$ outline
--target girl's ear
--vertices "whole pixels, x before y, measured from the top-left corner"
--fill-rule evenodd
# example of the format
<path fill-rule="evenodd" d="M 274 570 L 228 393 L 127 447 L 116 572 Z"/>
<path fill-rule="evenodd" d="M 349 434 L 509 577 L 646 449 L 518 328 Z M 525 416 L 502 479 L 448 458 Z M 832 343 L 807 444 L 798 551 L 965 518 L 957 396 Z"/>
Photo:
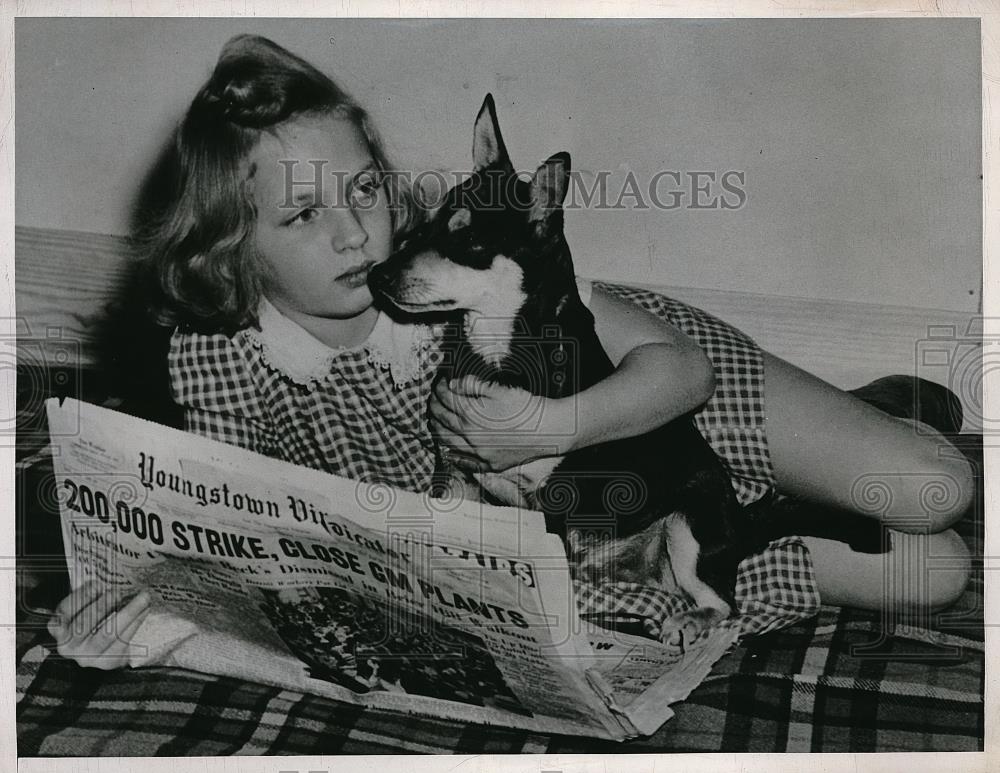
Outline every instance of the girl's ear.
<path fill-rule="evenodd" d="M 544 223 L 553 212 L 560 208 L 567 193 L 571 162 L 570 153 L 561 152 L 552 156 L 539 166 L 534 175 L 531 182 L 531 203 L 529 211 L 529 220 L 540 225 Z"/>
<path fill-rule="evenodd" d="M 474 130 L 473 152 L 474 170 L 477 172 L 490 165 L 498 164 L 506 169 L 513 170 L 500 130 L 496 114 L 494 101 L 492 95 L 488 93 L 485 98 L 476 119 Z"/>

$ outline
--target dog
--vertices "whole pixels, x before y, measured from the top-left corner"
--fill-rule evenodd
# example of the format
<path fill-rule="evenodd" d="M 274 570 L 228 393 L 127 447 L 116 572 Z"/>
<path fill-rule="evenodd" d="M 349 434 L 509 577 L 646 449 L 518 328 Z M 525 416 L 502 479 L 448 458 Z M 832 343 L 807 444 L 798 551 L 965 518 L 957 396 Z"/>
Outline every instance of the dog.
<path fill-rule="evenodd" d="M 393 314 L 446 316 L 450 324 L 441 378 L 474 376 L 487 382 L 524 389 L 547 398 L 561 398 L 582 391 L 613 373 L 614 367 L 595 332 L 593 315 L 580 299 L 570 250 L 564 235 L 562 206 L 570 180 L 570 155 L 564 152 L 549 157 L 528 181 L 516 175 L 501 134 L 492 95 L 487 95 L 474 123 L 473 175 L 448 191 L 441 205 L 386 261 L 371 268 L 367 282 L 377 302 Z M 563 456 L 539 459 L 501 473 L 477 472 L 475 478 L 491 500 L 543 511 L 548 531 L 562 536 L 575 578 L 591 583 L 626 582 L 689 594 L 695 607 L 676 616 L 658 631 L 660 638 L 685 647 L 733 613 L 738 563 L 785 534 L 821 536 L 846 542 L 865 553 L 888 550 L 887 534 L 878 522 L 854 513 L 824 511 L 789 500 L 746 507 L 740 506 L 726 468 L 687 414 L 640 436 L 598 444 Z"/>

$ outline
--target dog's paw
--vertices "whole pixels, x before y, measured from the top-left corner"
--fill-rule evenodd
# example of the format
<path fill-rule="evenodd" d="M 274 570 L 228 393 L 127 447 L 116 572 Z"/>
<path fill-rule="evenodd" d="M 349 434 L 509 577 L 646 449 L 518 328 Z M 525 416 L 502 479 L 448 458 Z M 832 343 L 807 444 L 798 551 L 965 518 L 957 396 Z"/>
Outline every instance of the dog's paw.
<path fill-rule="evenodd" d="M 666 645 L 686 651 L 702 640 L 706 638 L 711 629 L 726 619 L 728 615 L 725 611 L 711 607 L 700 607 L 679 614 L 667 620 L 658 632 L 658 638 Z"/>

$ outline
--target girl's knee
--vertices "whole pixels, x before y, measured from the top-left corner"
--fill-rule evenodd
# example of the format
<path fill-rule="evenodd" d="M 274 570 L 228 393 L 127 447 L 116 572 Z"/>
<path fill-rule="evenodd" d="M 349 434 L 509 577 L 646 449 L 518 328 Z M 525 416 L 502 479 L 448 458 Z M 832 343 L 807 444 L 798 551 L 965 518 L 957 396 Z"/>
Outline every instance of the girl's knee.
<path fill-rule="evenodd" d="M 922 505 L 930 520 L 929 528 L 932 533 L 941 532 L 953 526 L 965 516 L 973 505 L 976 497 L 976 475 L 972 463 L 963 456 L 936 458 L 941 483 L 937 486 L 933 483 L 928 484 L 922 494 Z"/>
<path fill-rule="evenodd" d="M 915 534 L 893 533 L 892 549 L 888 556 L 889 564 L 886 576 L 891 582 L 885 595 L 892 608 L 904 615 L 934 612 L 949 607 L 961 598 L 971 577 L 971 554 L 963 539 L 953 529 L 931 534 Z"/>
<path fill-rule="evenodd" d="M 927 439 L 905 457 L 906 461 L 897 467 L 900 472 L 871 476 L 870 486 L 886 491 L 877 497 L 882 519 L 889 526 L 904 532 L 937 533 L 952 527 L 966 515 L 976 500 L 977 476 L 973 464 L 942 438 L 935 440 Z M 949 449 L 945 456 L 939 452 L 944 449 Z"/>
<path fill-rule="evenodd" d="M 929 562 L 928 592 L 925 606 L 931 611 L 941 610 L 954 604 L 961 598 L 971 578 L 971 553 L 964 541 L 955 531 L 949 530 L 928 536 L 928 546 L 927 550 Z"/>

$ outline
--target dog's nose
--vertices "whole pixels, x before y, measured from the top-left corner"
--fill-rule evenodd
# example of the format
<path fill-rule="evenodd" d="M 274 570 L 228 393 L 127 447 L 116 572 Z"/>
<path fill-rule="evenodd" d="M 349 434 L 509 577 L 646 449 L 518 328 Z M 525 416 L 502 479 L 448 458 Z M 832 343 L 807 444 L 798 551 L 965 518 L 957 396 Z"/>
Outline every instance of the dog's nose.
<path fill-rule="evenodd" d="M 367 281 L 369 289 L 374 293 L 380 293 L 387 289 L 389 283 L 388 274 L 384 267 L 384 263 L 380 263 L 373 266 L 368 272 Z"/>

